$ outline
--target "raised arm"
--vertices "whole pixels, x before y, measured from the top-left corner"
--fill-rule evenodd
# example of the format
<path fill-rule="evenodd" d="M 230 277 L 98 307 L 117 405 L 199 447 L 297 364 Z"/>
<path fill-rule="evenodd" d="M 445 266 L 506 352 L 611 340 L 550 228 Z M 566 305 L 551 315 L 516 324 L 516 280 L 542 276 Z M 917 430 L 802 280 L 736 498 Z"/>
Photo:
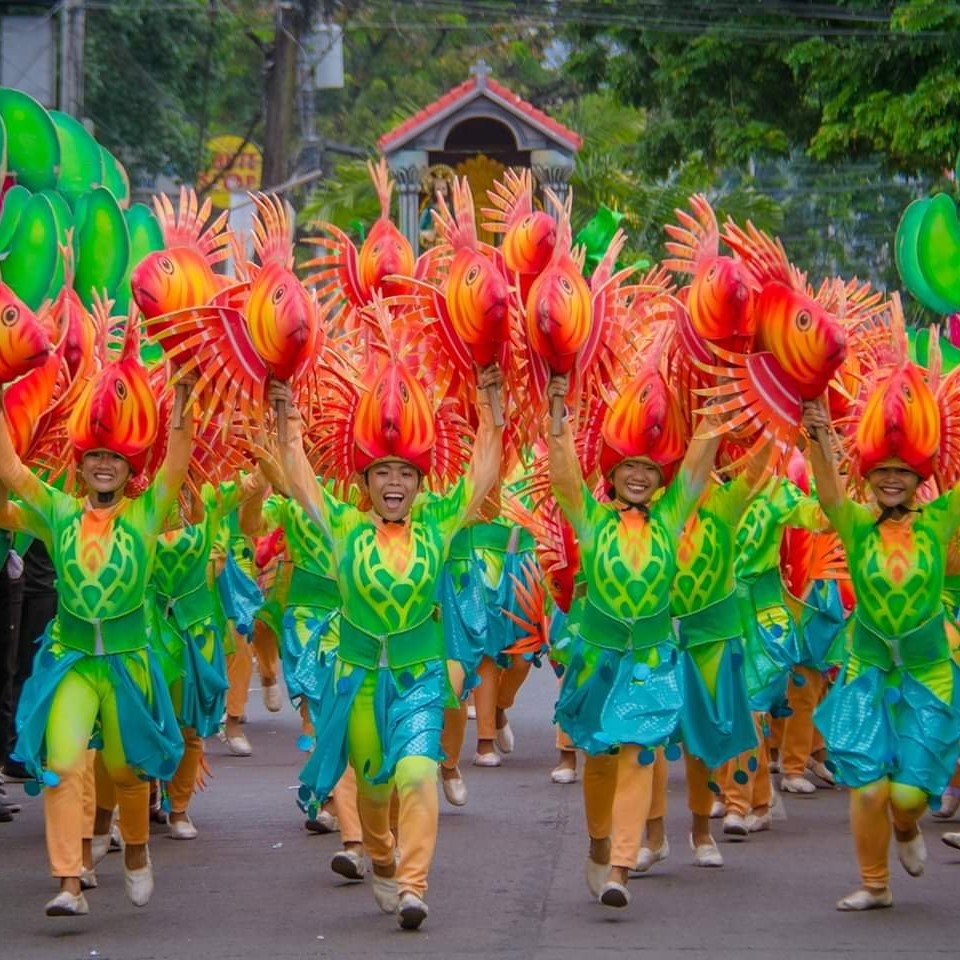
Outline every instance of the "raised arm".
<path fill-rule="evenodd" d="M 810 451 L 810 459 L 816 484 L 817 495 L 824 508 L 828 510 L 835 509 L 843 505 L 847 498 L 834 454 L 831 433 L 832 425 L 822 396 L 816 400 L 805 402 L 803 408 L 803 424 L 811 438 Z"/>
<path fill-rule="evenodd" d="M 18 496 L 28 502 L 34 502 L 42 490 L 42 484 L 22 462 L 13 445 L 7 424 L 6 414 L 0 401 L 0 485 L 7 491 L 12 491 Z"/>
<path fill-rule="evenodd" d="M 680 473 L 685 479 L 687 488 L 694 501 L 698 500 L 710 479 L 721 440 L 721 434 L 714 435 L 717 425 L 713 418 L 707 417 L 702 421 L 698 430 L 690 442 L 680 468 Z"/>
<path fill-rule="evenodd" d="M 477 397 L 476 401 L 479 423 L 468 471 L 471 496 L 467 509 L 466 518 L 471 519 L 476 515 L 488 494 L 495 486 L 499 478 L 503 440 L 503 426 L 495 426 L 488 388 L 495 387 L 498 391 L 502 384 L 502 376 L 498 367 L 494 364 L 479 371 L 477 382 Z"/>
<path fill-rule="evenodd" d="M 551 488 L 561 508 L 569 519 L 581 517 L 584 510 L 583 485 L 583 475 L 576 453 L 573 436 L 568 420 L 564 416 L 559 434 L 555 434 L 552 429 L 548 431 L 548 448 L 549 470 Z M 565 400 L 569 386 L 569 378 L 565 375 L 553 375 L 548 383 L 547 392 L 548 403 L 552 409 L 555 399 Z"/>
<path fill-rule="evenodd" d="M 186 479 L 193 451 L 194 442 L 195 414 L 192 397 L 187 397 L 184 406 L 184 411 L 181 423 L 178 427 L 171 422 L 165 458 L 159 469 L 154 483 L 156 491 L 157 517 L 165 518 L 176 501 Z M 183 378 L 182 382 L 191 390 L 196 381 L 196 374 Z"/>

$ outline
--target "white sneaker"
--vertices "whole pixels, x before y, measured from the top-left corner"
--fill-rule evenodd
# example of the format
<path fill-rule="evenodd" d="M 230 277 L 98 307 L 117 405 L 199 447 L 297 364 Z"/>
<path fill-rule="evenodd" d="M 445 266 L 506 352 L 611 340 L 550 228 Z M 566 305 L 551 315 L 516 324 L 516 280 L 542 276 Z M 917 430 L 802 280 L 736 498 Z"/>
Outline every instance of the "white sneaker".
<path fill-rule="evenodd" d="M 181 820 L 169 820 L 169 838 L 177 840 L 190 840 L 195 839 L 198 835 L 198 831 L 188 815 L 186 818 Z"/>
<path fill-rule="evenodd" d="M 615 881 L 608 881 L 603 886 L 599 895 L 599 902 L 605 906 L 615 908 L 624 908 L 629 905 L 631 897 L 630 893 L 626 886 Z"/>
<path fill-rule="evenodd" d="M 466 710 L 467 718 L 470 720 L 476 720 L 476 709 L 474 704 L 468 703 Z"/>
<path fill-rule="evenodd" d="M 69 916 L 81 916 L 89 914 L 89 906 L 82 892 L 76 895 L 65 891 L 61 891 L 45 905 L 45 912 L 48 917 Z"/>
<path fill-rule="evenodd" d="M 891 907 L 893 903 L 892 894 L 888 887 L 878 893 L 862 889 L 857 890 L 838 901 L 836 905 L 837 910 L 844 912 L 850 912 Z"/>
<path fill-rule="evenodd" d="M 350 881 L 362 881 L 366 875 L 366 864 L 362 856 L 353 849 L 344 849 L 335 854 L 330 865 L 333 872 Z"/>
<path fill-rule="evenodd" d="M 807 762 L 806 767 L 813 775 L 823 782 L 832 787 L 836 787 L 836 780 L 834 775 L 823 762 L 810 757 Z"/>
<path fill-rule="evenodd" d="M 610 872 L 610 863 L 598 863 L 594 861 L 588 856 L 586 863 L 586 880 L 589 891 L 594 898 L 599 898 L 601 892 Z"/>
<path fill-rule="evenodd" d="M 778 774 L 782 772 L 782 767 L 781 763 L 779 759 L 770 759 L 768 762 L 768 769 L 770 774 Z"/>
<path fill-rule="evenodd" d="M 745 821 L 748 832 L 753 833 L 768 831 L 772 829 L 772 817 L 770 811 L 761 815 L 757 815 L 752 813 L 747 816 Z"/>
<path fill-rule="evenodd" d="M 714 839 L 710 839 L 709 843 L 705 843 L 698 845 L 694 844 L 693 836 L 689 836 L 690 847 L 694 854 L 694 861 L 696 866 L 701 867 L 718 868 L 724 865 L 723 857 Z"/>
<path fill-rule="evenodd" d="M 428 915 L 428 908 L 423 899 L 414 893 L 407 891 L 399 899 L 397 910 L 399 924 L 402 929 L 409 930 L 418 930 Z"/>
<path fill-rule="evenodd" d="M 747 823 L 745 818 L 737 813 L 732 812 L 727 814 L 723 821 L 723 833 L 732 837 L 743 839 L 747 837 L 749 833 Z"/>
<path fill-rule="evenodd" d="M 305 824 L 305 828 L 310 832 L 318 834 L 327 834 L 339 831 L 340 827 L 338 818 L 326 810 L 321 809 L 314 819 L 308 819 Z"/>
<path fill-rule="evenodd" d="M 124 866 L 124 883 L 127 896 L 135 906 L 144 906 L 150 901 L 154 888 L 154 880 L 152 864 L 148 849 L 147 854 L 147 863 L 145 867 L 131 870 Z"/>
<path fill-rule="evenodd" d="M 460 807 L 466 805 L 467 801 L 467 789 L 464 781 L 460 775 L 450 779 L 441 777 L 442 788 L 445 798 L 451 805 Z"/>
<path fill-rule="evenodd" d="M 225 738 L 230 753 L 239 757 L 248 757 L 252 755 L 252 748 L 250 743 L 245 734 L 241 733 L 235 736 Z"/>
<path fill-rule="evenodd" d="M 942 835 L 941 839 L 944 844 L 955 849 L 960 849 L 960 832 L 947 832 Z"/>
<path fill-rule="evenodd" d="M 396 877 L 380 877 L 374 871 L 371 875 L 371 884 L 374 897 L 381 911 L 388 914 L 396 913 L 399 899 Z"/>
<path fill-rule="evenodd" d="M 770 811 L 771 819 L 775 820 L 787 821 L 788 817 L 787 811 L 780 792 L 774 788 L 771 792 Z"/>
<path fill-rule="evenodd" d="M 726 816 L 727 811 L 726 804 L 721 800 L 714 800 L 712 804 L 709 816 L 712 819 L 720 819 Z"/>
<path fill-rule="evenodd" d="M 280 711 L 282 706 L 282 701 L 279 681 L 269 686 L 265 685 L 261 687 L 262 700 L 265 707 L 269 712 L 275 713 Z"/>
<path fill-rule="evenodd" d="M 98 888 L 98 879 L 94 869 L 88 869 L 84 868 L 80 876 L 80 881 L 81 891 L 86 890 Z"/>
<path fill-rule="evenodd" d="M 913 877 L 919 877 L 924 873 L 927 853 L 922 833 L 918 829 L 918 833 L 913 839 L 906 841 L 897 840 L 898 857 L 901 864 L 909 875 Z"/>
<path fill-rule="evenodd" d="M 504 726 L 496 731 L 495 741 L 496 745 L 503 754 L 509 754 L 513 752 L 515 748 L 515 739 L 509 720 Z"/>
<path fill-rule="evenodd" d="M 803 776 L 784 776 L 780 785 L 780 791 L 796 795 L 804 795 L 809 796 L 816 793 L 816 786 Z"/>
<path fill-rule="evenodd" d="M 559 765 L 551 771 L 551 781 L 556 784 L 571 784 L 576 782 L 578 777 L 576 769 L 565 765 Z"/>
<path fill-rule="evenodd" d="M 494 751 L 490 753 L 475 753 L 472 762 L 474 766 L 492 768 L 502 766 L 502 761 L 500 755 Z"/>
<path fill-rule="evenodd" d="M 648 847 L 642 847 L 635 867 L 633 872 L 639 874 L 645 873 L 649 871 L 655 863 L 665 861 L 670 853 L 669 841 L 665 838 L 661 846 L 655 851 Z"/>

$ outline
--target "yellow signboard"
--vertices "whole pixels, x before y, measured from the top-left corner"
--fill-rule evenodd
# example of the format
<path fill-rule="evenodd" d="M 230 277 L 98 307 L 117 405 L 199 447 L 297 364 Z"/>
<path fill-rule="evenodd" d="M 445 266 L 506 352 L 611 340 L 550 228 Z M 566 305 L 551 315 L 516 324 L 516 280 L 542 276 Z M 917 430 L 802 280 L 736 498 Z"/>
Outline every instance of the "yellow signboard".
<path fill-rule="evenodd" d="M 200 188 L 216 179 L 215 183 L 209 193 L 210 199 L 215 206 L 226 209 L 230 206 L 230 193 L 251 191 L 260 189 L 262 174 L 262 155 L 260 149 L 252 143 L 243 143 L 242 137 L 227 134 L 211 138 L 207 143 L 210 160 L 208 168 L 200 177 Z"/>

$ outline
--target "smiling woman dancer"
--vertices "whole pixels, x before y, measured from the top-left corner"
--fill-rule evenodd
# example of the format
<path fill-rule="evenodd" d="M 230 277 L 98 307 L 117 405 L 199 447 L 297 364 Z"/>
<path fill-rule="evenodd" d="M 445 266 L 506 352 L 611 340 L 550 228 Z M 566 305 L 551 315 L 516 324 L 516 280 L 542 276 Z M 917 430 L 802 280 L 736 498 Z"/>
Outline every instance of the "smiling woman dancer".
<path fill-rule="evenodd" d="M 641 374 L 610 409 L 603 422 L 600 465 L 611 503 L 600 503 L 585 484 L 569 425 L 564 421 L 560 436 L 549 436 L 550 483 L 561 508 L 577 533 L 587 593 L 579 623 L 570 627 L 575 634 L 556 710 L 556 720 L 586 754 L 583 788 L 590 847 L 587 863 L 588 888 L 607 907 L 625 907 L 629 902 L 628 873 L 637 863 L 643 829 L 650 807 L 656 747 L 677 737 L 682 705 L 681 667 L 670 614 L 670 592 L 680 534 L 704 490 L 720 440 L 695 437 L 687 448 L 680 413 L 658 373 Z M 553 376 L 548 387 L 549 397 L 567 397 L 567 377 Z M 654 502 L 655 493 L 665 484 L 668 489 Z"/>
<path fill-rule="evenodd" d="M 56 571 L 59 607 L 37 653 L 34 672 L 24 689 L 18 717 L 18 753 L 32 773 L 48 785 L 44 793 L 47 845 L 53 875 L 60 879 L 60 893 L 45 906 L 48 916 L 81 915 L 90 910 L 81 889 L 83 820 L 82 795 L 87 745 L 99 724 L 104 762 L 117 790 L 125 848 L 125 889 L 133 904 L 145 906 L 154 890 L 149 848 L 149 778 L 170 779 L 181 757 L 183 744 L 165 682 L 148 643 L 145 597 L 158 537 L 186 476 L 192 450 L 193 418 L 191 413 L 170 430 L 166 456 L 153 483 L 135 500 L 126 496 L 128 482 L 139 480 L 158 432 L 158 411 L 144 368 L 139 363 L 136 330 L 130 326 L 121 360 L 107 365 L 87 387 L 67 425 L 87 496 L 72 497 L 41 481 L 20 461 L 12 445 L 6 421 L 0 416 L 0 485 L 21 499 L 23 507 L 6 505 L 0 525 L 27 528 L 45 539 Z"/>
<path fill-rule="evenodd" d="M 401 928 L 417 930 L 429 912 L 423 899 L 438 826 L 437 770 L 444 708 L 449 690 L 442 631 L 434 616 L 438 582 L 454 535 L 475 515 L 499 476 L 503 429 L 494 426 L 487 387 L 500 385 L 500 371 L 493 365 L 478 374 L 477 404 L 479 424 L 469 470 L 447 496 L 418 500 L 424 476 L 432 472 L 438 433 L 432 405 L 422 387 L 399 360 L 386 363 L 359 398 L 349 439 L 353 467 L 372 506 L 368 512 L 334 498 L 318 481 L 304 452 L 300 418 L 286 384 L 272 383 L 271 399 L 288 403 L 287 439 L 280 449 L 289 492 L 306 510 L 333 552 L 333 571 L 341 597 L 340 644 L 335 654 L 319 657 L 318 668 L 327 687 L 314 714 L 316 747 L 300 778 L 323 802 L 349 762 L 356 770 L 363 843 L 373 863 L 372 888 L 381 910 L 397 914 Z M 390 801 L 395 781 L 399 799 L 399 826 L 396 840 L 390 829 Z"/>
<path fill-rule="evenodd" d="M 821 504 L 844 544 L 857 601 L 849 643 L 840 678 L 815 715 L 837 770 L 837 780 L 850 787 L 850 815 L 863 886 L 836 903 L 840 911 L 858 911 L 892 906 L 887 857 L 892 826 L 901 864 L 911 877 L 923 874 L 927 854 L 918 822 L 932 796 L 939 797 L 955 768 L 960 734 L 960 687 L 957 668 L 950 658 L 942 599 L 947 545 L 960 527 L 960 486 L 932 501 L 918 506 L 917 489 L 931 475 L 940 443 L 940 412 L 920 369 L 908 364 L 880 386 L 869 399 L 855 436 L 858 468 L 876 502 L 868 507 L 846 495 L 833 455 L 829 417 L 822 401 L 805 404 L 804 424 L 814 439 L 810 454 Z"/>

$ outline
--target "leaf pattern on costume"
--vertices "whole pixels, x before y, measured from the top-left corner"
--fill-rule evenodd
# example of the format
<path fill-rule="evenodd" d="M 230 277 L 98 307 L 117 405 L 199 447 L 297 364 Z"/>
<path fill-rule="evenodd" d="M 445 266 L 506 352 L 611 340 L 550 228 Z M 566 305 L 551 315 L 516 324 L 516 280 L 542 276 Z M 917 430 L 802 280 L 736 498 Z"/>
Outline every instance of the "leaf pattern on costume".
<path fill-rule="evenodd" d="M 158 539 L 152 579 L 156 589 L 167 597 L 180 596 L 197 582 L 199 576 L 205 579 L 210 550 L 210 535 L 208 522 L 202 522 L 162 534 Z"/>
<path fill-rule="evenodd" d="M 674 614 L 681 615 L 696 612 L 723 598 L 727 593 L 730 586 L 733 552 L 732 533 L 729 527 L 706 509 L 702 508 L 692 516 L 680 538 L 677 554 L 677 571 L 672 585 L 671 598 Z"/>
<path fill-rule="evenodd" d="M 101 530 L 96 544 L 83 537 L 83 515 L 79 512 L 74 521 L 65 525 L 60 534 L 58 552 L 61 562 L 57 590 L 68 597 L 68 606 L 75 615 L 91 620 L 125 613 L 142 601 L 149 558 L 145 554 L 141 535 L 129 528 L 122 516 L 115 517 Z M 89 558 L 97 555 L 98 563 L 90 567 Z"/>
<path fill-rule="evenodd" d="M 335 567 L 333 555 L 327 540 L 318 526 L 313 522 L 301 505 L 291 500 L 286 503 L 282 515 L 282 523 L 288 555 L 294 565 L 318 575 L 335 578 Z"/>

